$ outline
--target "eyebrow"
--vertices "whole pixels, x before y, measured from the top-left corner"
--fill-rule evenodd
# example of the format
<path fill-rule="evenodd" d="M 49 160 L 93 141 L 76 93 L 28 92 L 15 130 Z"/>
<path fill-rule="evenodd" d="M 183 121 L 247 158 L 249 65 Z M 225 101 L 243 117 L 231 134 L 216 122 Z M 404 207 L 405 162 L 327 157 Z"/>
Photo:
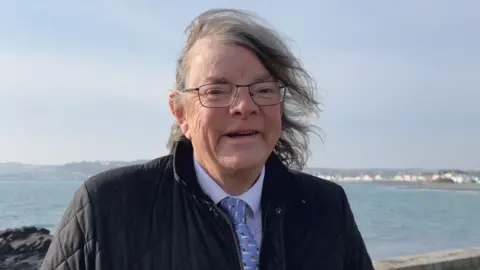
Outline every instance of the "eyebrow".
<path fill-rule="evenodd" d="M 204 83 L 230 83 L 230 81 L 225 77 L 213 76 L 209 76 L 205 78 Z"/>
<path fill-rule="evenodd" d="M 205 78 L 204 83 L 232 83 L 228 78 L 221 76 L 209 76 Z M 265 81 L 274 79 L 273 78 L 273 76 L 271 74 L 267 73 L 257 77 L 251 82 L 253 83 Z"/>
<path fill-rule="evenodd" d="M 269 73 L 265 73 L 267 74 L 264 74 L 256 78 L 253 82 L 257 82 L 266 81 L 274 79 L 274 77 Z"/>

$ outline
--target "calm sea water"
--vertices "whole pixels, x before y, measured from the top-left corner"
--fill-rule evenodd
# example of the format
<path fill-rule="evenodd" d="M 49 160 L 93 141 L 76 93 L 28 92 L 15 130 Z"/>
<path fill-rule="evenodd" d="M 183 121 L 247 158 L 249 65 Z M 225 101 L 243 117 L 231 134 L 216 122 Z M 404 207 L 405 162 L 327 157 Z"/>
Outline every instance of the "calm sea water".
<path fill-rule="evenodd" d="M 358 224 L 363 235 L 370 253 L 375 260 L 405 255 L 476 246 L 480 246 L 480 192 L 468 192 L 406 189 L 372 184 L 344 184 Z M 47 228 L 54 232 L 57 224 L 75 191 L 82 183 L 71 181 L 50 181 L 46 182 L 26 181 L 0 181 L 0 229 L 29 225 L 33 225 Z"/>

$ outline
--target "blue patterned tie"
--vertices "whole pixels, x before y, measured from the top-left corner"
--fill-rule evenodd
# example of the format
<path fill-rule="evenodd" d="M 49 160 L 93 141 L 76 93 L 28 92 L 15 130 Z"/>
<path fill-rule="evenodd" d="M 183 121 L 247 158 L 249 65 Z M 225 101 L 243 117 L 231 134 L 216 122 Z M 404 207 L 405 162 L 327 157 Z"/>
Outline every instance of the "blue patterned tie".
<path fill-rule="evenodd" d="M 236 232 L 242 254 L 242 259 L 243 265 L 245 270 L 249 270 L 258 269 L 259 250 L 258 245 L 255 239 L 246 222 L 246 211 L 248 206 L 243 200 L 236 198 L 228 197 L 221 201 L 221 205 L 228 215 L 233 225 Z"/>

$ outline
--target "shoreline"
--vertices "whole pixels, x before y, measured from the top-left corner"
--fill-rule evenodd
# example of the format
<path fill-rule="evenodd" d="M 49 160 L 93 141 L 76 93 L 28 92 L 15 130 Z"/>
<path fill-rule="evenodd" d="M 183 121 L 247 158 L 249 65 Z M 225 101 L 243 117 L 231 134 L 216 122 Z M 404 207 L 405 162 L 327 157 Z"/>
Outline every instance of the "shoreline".
<path fill-rule="evenodd" d="M 48 229 L 30 226 L 23 226 L 25 227 L 16 228 L 0 229 L 0 270 L 13 269 L 39 269 L 43 260 L 52 241 L 53 236 Z"/>
<path fill-rule="evenodd" d="M 23 227 L 0 230 L 0 241 L 2 249 L 0 249 L 0 269 L 39 269 L 51 243 L 53 235 L 47 229 L 35 227 Z M 480 246 L 460 249 L 440 251 L 422 254 L 414 254 L 406 256 L 396 257 L 380 260 L 373 260 L 374 270 L 413 269 L 433 269 L 437 269 L 437 266 L 451 266 L 447 269 L 471 269 L 464 266 L 480 267 Z M 458 264 L 463 268 L 452 267 Z"/>
<path fill-rule="evenodd" d="M 472 183 L 459 184 L 457 183 L 440 183 L 424 182 L 402 181 L 384 180 L 368 181 L 346 180 L 342 180 L 338 181 L 331 181 L 338 184 L 370 184 L 377 185 L 390 186 L 399 188 L 412 189 L 431 189 L 435 190 L 458 191 L 471 191 L 480 192 L 480 184 Z"/>

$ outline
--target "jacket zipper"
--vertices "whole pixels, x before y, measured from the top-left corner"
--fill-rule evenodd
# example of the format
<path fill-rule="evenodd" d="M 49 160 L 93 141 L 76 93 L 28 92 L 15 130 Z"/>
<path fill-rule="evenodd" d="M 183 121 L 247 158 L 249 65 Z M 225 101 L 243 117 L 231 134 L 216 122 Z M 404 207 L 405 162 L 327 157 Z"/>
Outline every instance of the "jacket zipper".
<path fill-rule="evenodd" d="M 243 270 L 244 270 L 243 264 L 242 261 L 242 255 L 239 246 L 239 241 L 236 234 L 235 230 L 230 220 L 226 214 L 219 209 L 217 205 L 213 205 L 216 210 L 222 217 L 225 220 L 229 227 L 234 239 L 236 251 L 237 251 L 237 257 L 240 269 Z"/>

